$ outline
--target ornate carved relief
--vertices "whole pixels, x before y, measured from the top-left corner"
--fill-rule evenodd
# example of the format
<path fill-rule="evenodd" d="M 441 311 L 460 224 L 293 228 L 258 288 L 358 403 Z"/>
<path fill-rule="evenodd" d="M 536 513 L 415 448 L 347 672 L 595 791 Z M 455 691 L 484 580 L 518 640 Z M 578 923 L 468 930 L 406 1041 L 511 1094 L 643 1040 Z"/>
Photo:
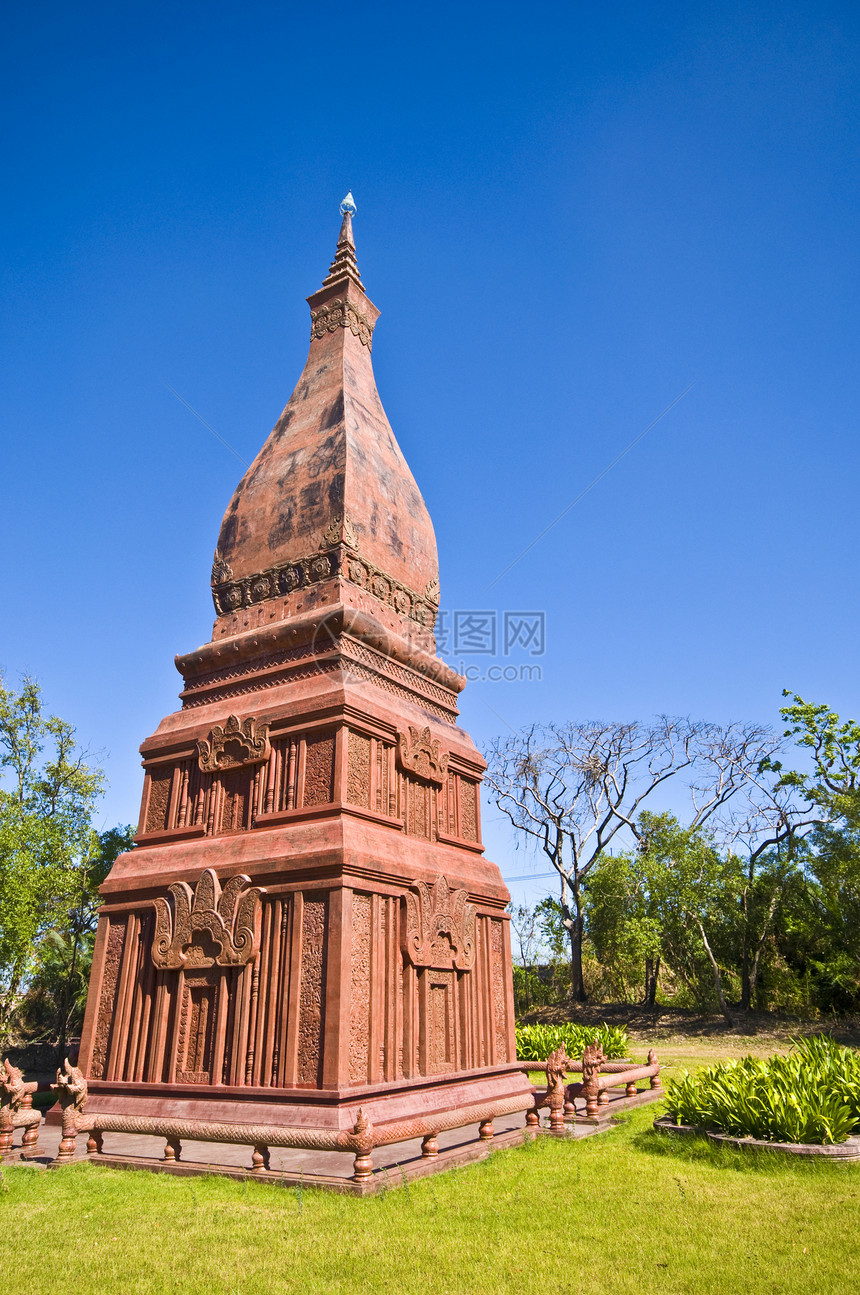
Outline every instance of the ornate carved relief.
<path fill-rule="evenodd" d="M 63 1066 L 57 1070 L 57 1081 L 49 1086 L 56 1095 L 64 1114 L 64 1135 L 67 1122 L 66 1113 L 69 1112 L 72 1117 L 85 1111 L 88 1098 L 88 1088 L 87 1081 L 80 1068 L 71 1064 L 68 1058 L 65 1058 Z"/>
<path fill-rule="evenodd" d="M 413 882 L 413 889 L 405 893 L 406 915 L 403 939 L 404 954 L 414 966 L 467 971 L 472 969 L 475 959 L 475 934 L 477 910 L 468 900 L 466 889 L 451 890 L 444 875 L 440 875 L 432 887 L 421 881 Z"/>
<path fill-rule="evenodd" d="M 348 803 L 366 807 L 370 807 L 370 783 L 371 739 L 362 734 L 349 729 L 348 742 L 347 796 Z"/>
<path fill-rule="evenodd" d="M 155 899 L 156 925 L 152 946 L 152 961 L 157 968 L 173 970 L 184 967 L 241 966 L 253 961 L 259 949 L 259 920 L 261 888 L 250 885 L 250 878 L 241 874 L 230 879 L 222 891 L 214 870 L 206 869 L 202 874 L 194 891 L 184 882 L 173 883 L 168 889 L 174 904 L 161 897 Z M 193 942 L 195 933 L 204 938 Z"/>
<path fill-rule="evenodd" d="M 206 1084 L 218 1081 L 222 1076 L 212 1076 L 212 1071 L 217 1003 L 217 982 L 211 969 L 186 975 L 183 990 L 178 1041 L 176 1081 L 181 1083 Z"/>
<path fill-rule="evenodd" d="M 434 805 L 435 797 L 432 787 L 419 780 L 406 778 L 405 783 L 405 796 L 406 802 L 405 829 L 408 835 L 426 840 L 435 840 Z"/>
<path fill-rule="evenodd" d="M 496 919 L 490 921 L 491 942 L 493 1006 L 494 1014 L 496 1061 L 508 1061 L 507 1050 L 508 1046 L 507 1038 L 506 1000 L 502 951 L 502 923 Z"/>
<path fill-rule="evenodd" d="M 104 1077 L 111 1030 L 114 1017 L 114 1009 L 118 977 L 122 958 L 126 931 L 124 919 L 115 920 L 108 918 L 109 930 L 106 946 L 102 983 L 92 1054 L 89 1070 L 92 1078 L 99 1079 Z"/>
<path fill-rule="evenodd" d="M 217 830 L 223 834 L 247 830 L 251 825 L 249 813 L 252 786 L 251 769 L 236 768 L 221 775 L 222 792 L 220 820 Z"/>
<path fill-rule="evenodd" d="M 172 768 L 151 771 L 150 776 L 149 800 L 147 807 L 145 831 L 150 832 L 164 831 L 168 826 L 168 818 L 173 772 Z"/>
<path fill-rule="evenodd" d="M 307 739 L 306 745 L 304 791 L 303 804 L 307 806 L 331 803 L 333 795 L 334 763 L 334 735 Z"/>
<path fill-rule="evenodd" d="M 478 838 L 477 817 L 477 785 L 467 779 L 459 778 L 460 802 L 460 836 L 465 840 L 477 842 Z"/>
<path fill-rule="evenodd" d="M 418 699 L 421 707 L 447 724 L 455 724 L 457 712 L 455 693 L 430 681 L 421 675 L 352 640 L 344 639 L 339 646 L 352 674 L 406 701 L 413 702 Z M 337 659 L 319 660 L 302 667 L 286 666 L 277 678 L 271 674 L 261 675 L 260 670 L 274 662 L 274 653 L 272 659 L 255 662 L 243 671 L 233 670 L 226 678 L 237 680 L 216 689 L 208 690 L 197 695 L 183 694 L 183 710 L 268 689 L 276 682 L 304 679 L 340 669 Z M 242 675 L 252 676 L 243 680 Z"/>
<path fill-rule="evenodd" d="M 396 815 L 396 798 L 391 785 L 391 777 L 393 769 L 393 747 L 377 739 L 375 743 L 376 769 L 375 807 L 377 811 L 393 817 Z"/>
<path fill-rule="evenodd" d="M 216 548 L 214 555 L 211 576 L 211 582 L 213 586 L 219 585 L 231 579 L 233 574 L 232 569 L 229 564 L 222 555 L 219 548 Z"/>
<path fill-rule="evenodd" d="M 236 715 L 230 715 L 224 726 L 216 725 L 211 729 L 208 739 L 197 740 L 199 767 L 205 772 L 215 772 L 263 762 L 270 757 L 269 725 L 248 717 L 241 723 Z"/>
<path fill-rule="evenodd" d="M 427 977 L 427 1051 L 426 1066 L 428 1074 L 442 1074 L 453 1070 L 455 1065 L 455 1033 L 454 1010 L 455 977 L 453 971 L 428 971 L 421 973 Z"/>
<path fill-rule="evenodd" d="M 350 1032 L 349 1071 L 351 1083 L 364 1083 L 368 1081 L 370 1019 L 371 903 L 370 895 L 355 893 L 353 899 L 352 926 Z"/>
<path fill-rule="evenodd" d="M 303 907 L 301 981 L 299 1001 L 298 1058 L 298 1079 L 300 1083 L 317 1084 L 321 1081 L 321 1069 L 324 985 L 325 980 L 324 967 L 326 905 L 324 900 L 305 900 Z"/>
<path fill-rule="evenodd" d="M 315 310 L 311 311 L 312 326 L 311 333 L 311 340 L 318 339 L 326 334 L 336 332 L 339 327 L 347 328 L 370 350 L 372 346 L 373 323 L 349 301 L 343 298 L 337 298 Z"/>
<path fill-rule="evenodd" d="M 441 786 L 447 770 L 449 754 L 442 751 L 440 740 L 432 738 L 429 726 L 422 729 L 410 725 L 408 737 L 402 733 L 398 733 L 398 753 L 401 766 L 405 771 L 425 780 Z"/>
<path fill-rule="evenodd" d="M 0 1104 L 13 1113 L 20 1111 L 25 1103 L 26 1097 L 36 1091 L 38 1086 L 37 1082 L 25 1083 L 23 1079 L 23 1071 L 13 1066 L 8 1059 L 4 1058 L 2 1071 L 0 1071 Z"/>

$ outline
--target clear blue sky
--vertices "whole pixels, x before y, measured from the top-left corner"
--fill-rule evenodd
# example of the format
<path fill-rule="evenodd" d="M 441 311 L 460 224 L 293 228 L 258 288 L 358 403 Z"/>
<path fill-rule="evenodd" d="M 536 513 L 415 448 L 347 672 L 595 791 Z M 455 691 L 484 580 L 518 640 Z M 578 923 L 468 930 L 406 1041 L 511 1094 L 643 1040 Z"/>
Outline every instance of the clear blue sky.
<path fill-rule="evenodd" d="M 248 461 L 254 456 L 291 392 L 307 354 L 307 295 L 318 287 L 334 250 L 340 197 L 353 188 L 360 269 L 381 312 L 373 354 L 382 400 L 436 522 L 446 609 L 544 610 L 548 628 L 542 682 L 473 682 L 463 697 L 463 720 L 479 743 L 532 719 L 643 718 L 661 710 L 706 718 L 775 720 L 783 686 L 858 715 L 858 180 L 858 9 L 849 3 L 699 4 L 261 4 L 23 5 L 6 13 L 3 106 L 2 318 L 4 615 L 0 660 L 12 682 L 25 670 L 40 678 L 49 704 L 107 759 L 106 822 L 136 821 L 141 783 L 137 745 L 177 703 L 173 657 L 210 637 L 209 569 L 219 524 L 242 465 L 166 388 L 169 383 Z M 503 579 L 490 583 L 691 382 L 695 386 Z M 486 841 L 507 876 L 535 868 L 485 806 Z"/>

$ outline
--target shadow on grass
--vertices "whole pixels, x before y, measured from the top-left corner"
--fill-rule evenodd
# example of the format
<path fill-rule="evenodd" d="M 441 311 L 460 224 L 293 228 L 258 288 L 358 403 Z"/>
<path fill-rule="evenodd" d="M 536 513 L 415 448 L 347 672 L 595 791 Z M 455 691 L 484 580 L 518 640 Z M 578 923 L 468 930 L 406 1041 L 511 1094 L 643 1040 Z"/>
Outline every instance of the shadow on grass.
<path fill-rule="evenodd" d="M 704 1165 L 722 1171 L 767 1174 L 829 1176 L 859 1172 L 857 1163 L 791 1155 L 762 1148 L 743 1148 L 727 1144 L 715 1144 L 703 1135 L 676 1135 L 646 1129 L 633 1136 L 629 1142 L 636 1150 L 659 1159 L 670 1159 L 678 1163 Z"/>

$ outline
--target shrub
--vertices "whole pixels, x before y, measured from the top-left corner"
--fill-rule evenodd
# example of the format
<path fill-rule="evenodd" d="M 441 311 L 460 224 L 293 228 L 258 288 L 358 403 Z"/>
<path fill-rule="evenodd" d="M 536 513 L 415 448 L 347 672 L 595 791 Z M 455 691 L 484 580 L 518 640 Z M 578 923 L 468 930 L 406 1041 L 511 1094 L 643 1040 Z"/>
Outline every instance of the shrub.
<path fill-rule="evenodd" d="M 666 1108 L 676 1122 L 762 1140 L 828 1144 L 841 1142 L 860 1128 L 860 1053 L 839 1045 L 827 1035 L 794 1041 L 790 1055 L 759 1060 L 752 1057 L 716 1064 L 691 1075 L 686 1071 L 667 1084 Z"/>
<path fill-rule="evenodd" d="M 560 1025 L 548 1025 L 540 1024 L 517 1026 L 516 1031 L 517 1053 L 518 1059 L 526 1061 L 544 1061 L 558 1046 L 563 1046 L 571 1059 L 581 1058 L 584 1048 L 595 1041 L 600 1043 L 607 1059 L 616 1059 L 628 1056 L 629 1038 L 625 1026 L 612 1027 L 605 1025 L 590 1027 L 568 1022 Z"/>

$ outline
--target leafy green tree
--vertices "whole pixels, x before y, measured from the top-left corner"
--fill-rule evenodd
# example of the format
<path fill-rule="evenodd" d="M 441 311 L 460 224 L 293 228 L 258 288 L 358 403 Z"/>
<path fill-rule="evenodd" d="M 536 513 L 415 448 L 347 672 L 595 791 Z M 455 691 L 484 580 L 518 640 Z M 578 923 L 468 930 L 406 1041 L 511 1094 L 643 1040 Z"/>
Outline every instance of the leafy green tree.
<path fill-rule="evenodd" d="M 20 1009 L 22 1025 L 28 1038 L 56 1040 L 60 1052 L 64 1051 L 67 1039 L 79 1032 L 82 1026 L 92 959 L 99 904 L 99 888 L 119 854 L 133 847 L 135 831 L 130 825 L 91 835 L 91 854 L 76 861 L 70 904 L 63 923 L 54 925 L 46 934 L 40 947 L 38 963 Z"/>
<path fill-rule="evenodd" d="M 728 1003 L 724 978 L 726 969 L 738 965 L 740 899 L 744 878 L 742 862 L 736 855 L 719 853 L 711 832 L 702 827 L 683 828 L 672 814 L 642 814 L 640 821 L 640 867 L 654 918 L 659 925 L 661 955 L 676 976 L 686 984 L 693 997 L 704 1004 L 703 986 L 710 980 L 720 1010 L 731 1025 L 735 1019 Z"/>
<path fill-rule="evenodd" d="M 74 729 L 65 721 L 45 713 L 38 683 L 26 678 L 19 692 L 7 687 L 0 676 L 0 935 L 0 1040 L 9 1033 L 24 994 L 38 966 L 46 936 L 52 931 L 68 931 L 72 913 L 80 899 L 80 875 L 100 847 L 91 823 L 95 803 L 103 787 L 103 775 L 76 746 Z"/>
<path fill-rule="evenodd" d="M 809 703 L 795 693 L 784 692 L 791 702 L 779 711 L 787 725 L 786 734 L 808 758 L 806 770 L 788 770 L 775 761 L 772 768 L 780 774 L 781 784 L 804 798 L 814 809 L 818 821 L 799 860 L 804 872 L 804 884 L 789 891 L 794 903 L 782 933 L 783 949 L 799 975 L 810 980 L 819 1007 L 840 1013 L 860 1007 L 860 724 L 853 720 L 842 721 L 837 713 L 824 704 Z"/>
<path fill-rule="evenodd" d="M 810 766 L 806 771 L 785 770 L 781 762 L 769 760 L 767 766 L 781 775 L 781 785 L 797 789 L 807 801 L 820 808 L 822 823 L 856 822 L 860 808 L 860 724 L 853 720 L 842 722 L 838 714 L 825 705 L 805 702 L 800 696 L 784 689 L 783 696 L 791 697 L 791 704 L 781 708 L 780 714 L 787 724 L 785 736 L 792 739 L 809 756 Z"/>
<path fill-rule="evenodd" d="M 639 852 L 603 856 L 586 882 L 587 931 L 601 965 L 608 970 L 621 995 L 626 997 L 635 992 L 636 983 L 642 985 L 642 1003 L 647 1006 L 655 1005 L 661 965 L 661 927 L 654 900 L 647 887 L 647 877 Z"/>

